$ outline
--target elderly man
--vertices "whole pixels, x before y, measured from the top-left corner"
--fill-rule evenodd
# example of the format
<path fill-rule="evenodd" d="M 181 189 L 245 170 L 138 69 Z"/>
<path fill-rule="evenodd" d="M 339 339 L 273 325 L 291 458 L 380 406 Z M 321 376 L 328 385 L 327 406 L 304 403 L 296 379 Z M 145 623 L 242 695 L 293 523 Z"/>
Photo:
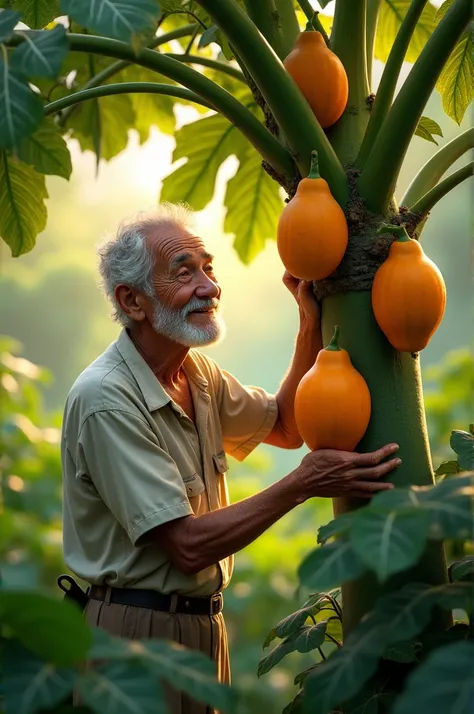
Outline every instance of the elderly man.
<path fill-rule="evenodd" d="M 222 614 L 223 592 L 232 576 L 233 554 L 245 547 L 294 507 L 312 497 L 333 497 L 349 493 L 367 498 L 392 485 L 378 481 L 398 465 L 399 459 L 383 460 L 397 450 L 397 444 L 388 445 L 374 453 L 365 455 L 327 450 L 307 454 L 298 467 L 281 480 L 246 500 L 230 505 L 226 484 L 227 454 L 241 461 L 262 442 L 288 450 L 303 445 L 295 423 L 293 405 L 297 384 L 314 362 L 321 345 L 319 308 L 310 287 L 285 274 L 284 282 L 298 303 L 300 321 L 292 363 L 275 397 L 258 387 L 247 387 L 196 348 L 219 340 L 225 331 L 219 309 L 221 292 L 210 256 L 200 237 L 191 230 L 186 209 L 163 204 L 156 214 L 122 226 L 116 238 L 100 248 L 100 271 L 106 293 L 123 328 L 118 339 L 77 378 L 67 398 L 63 422 L 62 453 L 64 494 L 64 555 L 69 569 L 91 585 L 85 613 L 89 623 L 126 638 L 166 638 L 203 652 L 215 660 L 220 681 L 230 681 L 226 631 Z M 167 694 L 172 714 L 203 714 L 210 709 L 169 688 Z"/>

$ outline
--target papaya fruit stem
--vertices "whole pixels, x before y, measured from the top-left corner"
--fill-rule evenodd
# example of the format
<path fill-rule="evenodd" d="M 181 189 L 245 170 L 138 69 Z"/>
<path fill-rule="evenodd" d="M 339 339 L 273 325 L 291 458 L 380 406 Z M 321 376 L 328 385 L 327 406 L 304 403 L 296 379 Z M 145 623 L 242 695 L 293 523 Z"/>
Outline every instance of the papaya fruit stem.
<path fill-rule="evenodd" d="M 326 350 L 333 351 L 340 351 L 339 342 L 338 344 L 339 338 L 339 332 L 340 330 L 339 325 L 335 325 L 334 332 L 332 337 L 327 347 L 326 346 Z"/>
<path fill-rule="evenodd" d="M 311 162 L 310 171 L 307 177 L 313 179 L 321 178 L 319 171 L 319 164 L 318 153 L 315 149 L 311 153 Z"/>
<path fill-rule="evenodd" d="M 406 230 L 405 225 L 399 225 L 383 224 L 377 231 L 378 234 L 387 233 L 392 233 L 396 235 L 398 240 L 402 242 L 410 241 L 411 239 Z"/>

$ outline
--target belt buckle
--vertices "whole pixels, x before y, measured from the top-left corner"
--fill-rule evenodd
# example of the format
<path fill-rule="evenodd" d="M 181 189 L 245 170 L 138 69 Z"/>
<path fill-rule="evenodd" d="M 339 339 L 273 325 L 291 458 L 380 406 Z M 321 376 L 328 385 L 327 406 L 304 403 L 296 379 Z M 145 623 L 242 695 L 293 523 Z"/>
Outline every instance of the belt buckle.
<path fill-rule="evenodd" d="M 213 615 L 217 614 L 221 611 L 222 597 L 222 593 L 218 593 L 214 595 L 213 595 L 210 600 L 210 614 Z"/>

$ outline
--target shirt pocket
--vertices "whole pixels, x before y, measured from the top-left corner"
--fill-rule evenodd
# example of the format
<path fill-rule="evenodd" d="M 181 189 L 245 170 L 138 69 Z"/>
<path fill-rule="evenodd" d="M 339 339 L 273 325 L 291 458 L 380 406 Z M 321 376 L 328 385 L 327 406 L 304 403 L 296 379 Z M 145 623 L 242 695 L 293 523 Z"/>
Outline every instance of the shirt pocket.
<path fill-rule="evenodd" d="M 205 485 L 203 481 L 199 475 L 196 472 L 186 476 L 183 476 L 183 480 L 185 485 L 186 491 L 188 498 L 195 497 L 201 494 L 205 491 Z"/>
<path fill-rule="evenodd" d="M 225 474 L 229 470 L 229 466 L 227 457 L 223 450 L 213 455 L 213 459 L 215 470 L 218 474 Z"/>

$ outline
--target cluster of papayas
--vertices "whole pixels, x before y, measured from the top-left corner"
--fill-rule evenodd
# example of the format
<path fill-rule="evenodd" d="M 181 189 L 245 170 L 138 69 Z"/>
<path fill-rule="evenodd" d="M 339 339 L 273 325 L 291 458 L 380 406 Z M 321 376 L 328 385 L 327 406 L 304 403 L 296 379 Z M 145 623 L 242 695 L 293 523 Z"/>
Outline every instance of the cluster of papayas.
<path fill-rule="evenodd" d="M 418 241 L 410 238 L 403 226 L 384 225 L 379 232 L 393 232 L 397 237 L 390 249 L 387 260 L 380 266 L 374 278 L 371 295 L 373 311 L 378 325 L 394 348 L 406 352 L 417 352 L 425 348 L 441 321 L 446 305 L 446 289 L 441 273 L 433 262 L 426 257 Z M 371 415 L 371 399 L 369 389 L 363 377 L 353 366 L 348 352 L 338 346 L 339 327 L 335 327 L 334 337 L 327 347 L 319 352 L 314 365 L 300 381 L 295 398 L 295 418 L 300 435 L 310 450 L 325 448 L 353 451 L 366 432 Z M 296 193 L 283 210 L 277 227 L 277 244 L 280 257 L 287 270 L 297 278 L 310 281 L 321 280 L 331 275 L 343 259 L 348 243 L 348 227 L 343 210 L 332 196 L 327 183 L 319 174 L 317 152 L 313 151 L 309 176 L 300 181 Z M 322 127 L 327 128 L 338 120 L 346 107 L 348 96 L 348 81 L 342 62 L 328 48 L 321 34 L 308 24 L 307 29 L 299 35 L 294 48 L 284 61 L 284 65 L 302 92 Z"/>

